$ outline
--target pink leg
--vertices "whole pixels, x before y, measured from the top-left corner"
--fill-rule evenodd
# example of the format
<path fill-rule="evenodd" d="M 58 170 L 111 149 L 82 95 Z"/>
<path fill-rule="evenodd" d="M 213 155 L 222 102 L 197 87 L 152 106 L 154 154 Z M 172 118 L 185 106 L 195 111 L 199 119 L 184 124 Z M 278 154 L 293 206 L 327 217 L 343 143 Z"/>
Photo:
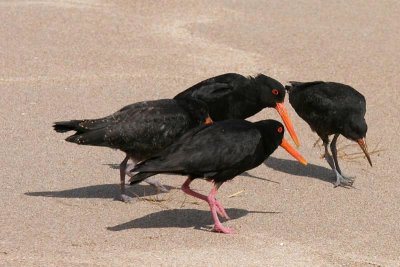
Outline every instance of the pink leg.
<path fill-rule="evenodd" d="M 227 214 L 224 208 L 221 203 L 217 200 L 215 198 L 215 206 L 216 204 L 218 214 L 224 218 L 228 220 L 230 220 L 230 218 Z"/>
<path fill-rule="evenodd" d="M 190 184 L 193 180 L 189 177 L 184 183 L 181 187 L 182 191 L 187 194 L 196 198 L 198 198 L 209 203 L 208 198 L 207 196 L 203 195 L 192 190 L 191 190 L 189 186 Z M 226 219 L 230 219 L 221 203 L 215 199 L 215 204 L 217 208 L 216 212 L 222 217 L 223 217 Z"/>
<path fill-rule="evenodd" d="M 193 180 L 189 177 L 184 183 L 181 187 L 182 191 L 187 194 L 196 198 L 198 198 L 204 201 L 208 202 L 207 197 L 208 196 L 203 195 L 192 190 L 191 190 L 189 186 L 192 181 Z"/>
<path fill-rule="evenodd" d="M 234 233 L 233 229 L 229 228 L 223 226 L 219 220 L 217 213 L 217 206 L 215 197 L 218 191 L 217 187 L 218 186 L 214 185 L 210 193 L 207 198 L 211 211 L 212 216 L 214 221 L 214 230 L 217 232 L 225 233 L 226 234 L 230 234 Z"/>

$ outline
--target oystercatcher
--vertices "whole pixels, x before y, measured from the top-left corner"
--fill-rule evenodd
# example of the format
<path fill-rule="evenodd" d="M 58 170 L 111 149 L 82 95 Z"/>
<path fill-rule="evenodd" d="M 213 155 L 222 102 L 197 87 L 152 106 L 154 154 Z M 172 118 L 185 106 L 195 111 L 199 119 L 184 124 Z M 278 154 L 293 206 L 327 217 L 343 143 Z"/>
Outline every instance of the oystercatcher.
<path fill-rule="evenodd" d="M 181 188 L 185 193 L 205 201 L 209 204 L 214 222 L 214 231 L 230 234 L 233 230 L 223 226 L 219 220 L 218 215 L 229 219 L 221 203 L 215 199 L 219 188 L 223 183 L 248 170 L 257 167 L 263 162 L 280 146 L 287 150 L 290 154 L 303 164 L 307 164 L 306 160 L 297 152 L 289 144 L 284 138 L 284 127 L 280 122 L 273 120 L 266 120 L 253 123 L 243 120 L 227 120 L 199 127 L 189 131 L 166 149 L 148 159 L 137 164 L 130 172 L 139 172 L 130 179 L 131 184 L 135 184 L 151 176 L 161 173 L 179 174 L 189 176 Z M 207 197 L 190 189 L 189 185 L 195 178 L 203 178 L 213 182 L 212 190 Z"/>
<path fill-rule="evenodd" d="M 338 163 L 336 143 L 340 134 L 347 138 L 358 143 L 365 155 L 370 165 L 372 166 L 372 162 L 369 155 L 365 138 L 367 131 L 367 124 L 364 117 L 366 112 L 366 102 L 364 96 L 353 88 L 347 85 L 339 83 L 318 81 L 301 83 L 303 82 L 292 82 L 286 88 L 289 94 L 289 102 L 300 117 L 308 123 L 312 130 L 316 132 L 323 142 L 325 150 L 324 157 L 336 175 L 335 187 L 340 185 L 345 186 L 350 186 L 354 183 L 354 178 L 345 176 L 342 172 Z M 333 160 L 328 150 L 329 140 L 329 135 L 334 135 L 330 147 L 333 156 Z"/>

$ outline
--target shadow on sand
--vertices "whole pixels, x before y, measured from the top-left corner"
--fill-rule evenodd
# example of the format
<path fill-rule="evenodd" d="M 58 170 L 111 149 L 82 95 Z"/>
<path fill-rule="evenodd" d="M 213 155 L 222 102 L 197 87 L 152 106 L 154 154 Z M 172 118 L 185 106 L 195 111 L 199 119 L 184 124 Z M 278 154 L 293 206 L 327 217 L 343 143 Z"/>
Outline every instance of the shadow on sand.
<path fill-rule="evenodd" d="M 113 199 L 118 196 L 119 192 L 119 184 L 103 184 L 101 185 L 96 185 L 77 188 L 65 190 L 57 191 L 26 192 L 25 195 L 32 196 L 52 197 L 57 198 L 108 198 Z M 127 185 L 127 194 L 134 197 L 137 196 L 141 197 L 145 196 L 149 196 L 158 194 L 156 189 L 149 185 L 143 185 L 139 184 L 131 187 Z M 165 187 L 169 190 L 175 188 L 166 185 Z"/>
<path fill-rule="evenodd" d="M 316 165 L 310 163 L 306 166 L 299 164 L 296 160 L 280 159 L 274 157 L 270 157 L 263 163 L 268 167 L 278 171 L 297 176 L 309 177 L 331 183 L 334 183 L 334 177 L 332 171 L 328 168 Z M 60 198 L 107 198 L 114 199 L 119 193 L 119 184 L 103 184 L 58 191 L 25 192 L 25 195 L 32 196 L 36 196 Z M 152 186 L 139 184 L 131 187 L 127 186 L 128 195 L 141 197 L 155 195 L 159 193 Z M 245 171 L 241 176 L 268 181 L 274 183 L 278 183 L 278 182 L 261 177 L 254 176 Z M 193 211 L 197 214 L 203 211 L 192 210 L 179 210 L 178 213 L 193 213 Z M 118 168 L 119 164 L 106 164 L 113 168 Z M 204 218 L 204 216 L 197 217 L 196 215 L 192 217 L 198 219 Z M 165 185 L 169 190 L 176 188 L 166 185 Z M 181 214 L 182 217 L 193 216 L 190 215 Z M 167 212 L 174 212 L 174 210 L 164 211 Z M 239 214 L 237 209 L 234 213 Z M 152 217 L 157 215 L 148 215 Z"/>
<path fill-rule="evenodd" d="M 171 227 L 184 228 L 191 228 L 200 229 L 206 225 L 213 224 L 210 213 L 210 211 L 199 210 L 195 209 L 170 209 L 168 210 L 164 210 L 143 216 L 143 217 L 132 220 L 128 222 L 111 227 L 107 227 L 108 230 L 113 231 L 119 231 L 137 228 L 167 228 Z M 226 211 L 232 220 L 240 218 L 250 213 L 271 214 L 281 213 L 279 212 L 257 211 L 248 211 L 243 209 L 229 208 Z"/>
<path fill-rule="evenodd" d="M 333 183 L 334 181 L 334 176 L 332 170 L 328 168 L 316 165 L 310 163 L 306 166 L 301 165 L 300 163 L 294 160 L 283 159 L 279 159 L 274 157 L 270 157 L 263 163 L 268 167 L 278 171 L 286 173 L 297 176 L 303 176 L 321 180 L 326 182 Z"/>
<path fill-rule="evenodd" d="M 245 172 L 241 174 L 238 176 L 249 177 L 247 178 L 252 178 L 265 181 L 268 182 L 277 183 L 275 184 L 280 184 L 279 182 L 265 178 L 257 176 L 255 176 L 247 172 Z"/>

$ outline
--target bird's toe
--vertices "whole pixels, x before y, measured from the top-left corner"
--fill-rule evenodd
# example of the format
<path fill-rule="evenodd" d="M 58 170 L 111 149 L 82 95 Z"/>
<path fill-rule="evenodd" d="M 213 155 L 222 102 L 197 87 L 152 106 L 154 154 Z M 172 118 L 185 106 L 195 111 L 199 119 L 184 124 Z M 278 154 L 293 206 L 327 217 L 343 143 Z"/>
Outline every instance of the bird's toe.
<path fill-rule="evenodd" d="M 352 186 L 354 182 L 354 177 L 350 177 L 342 175 L 337 172 L 336 173 L 336 177 L 337 179 L 334 185 L 334 187 L 342 186 L 345 187 Z"/>
<path fill-rule="evenodd" d="M 169 192 L 169 189 L 168 189 L 160 183 L 159 184 L 157 188 L 159 191 L 164 193 Z"/>
<path fill-rule="evenodd" d="M 223 225 L 214 225 L 213 231 L 215 232 L 227 234 L 233 234 L 235 233 L 234 229 L 222 226 Z"/>
<path fill-rule="evenodd" d="M 161 182 L 157 180 L 152 177 L 145 179 L 145 182 L 156 188 L 159 192 L 163 192 L 164 193 L 169 192 L 169 191 L 165 186 L 161 184 Z"/>

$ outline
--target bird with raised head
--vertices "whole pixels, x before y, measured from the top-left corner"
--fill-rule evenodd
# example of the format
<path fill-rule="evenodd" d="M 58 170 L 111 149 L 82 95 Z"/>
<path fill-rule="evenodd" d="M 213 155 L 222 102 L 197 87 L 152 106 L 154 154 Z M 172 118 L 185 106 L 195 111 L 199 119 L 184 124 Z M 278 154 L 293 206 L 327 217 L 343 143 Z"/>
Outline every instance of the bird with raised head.
<path fill-rule="evenodd" d="M 273 120 L 265 120 L 253 123 L 243 120 L 226 120 L 192 129 L 164 150 L 148 159 L 137 164 L 131 171 L 136 173 L 130 180 L 131 184 L 136 184 L 151 176 L 161 173 L 179 174 L 188 176 L 181 189 L 187 194 L 205 201 L 209 204 L 214 224 L 214 231 L 230 234 L 233 230 L 223 226 L 218 218 L 218 214 L 223 217 L 229 219 L 228 215 L 220 202 L 216 200 L 216 195 L 219 188 L 225 181 L 232 179 L 236 176 L 261 164 L 280 146 L 287 150 L 291 155 L 303 164 L 307 164 L 306 160 L 295 150 L 288 143 L 284 138 L 284 127 L 280 122 Z M 208 196 L 193 191 L 190 187 L 190 183 L 197 178 L 203 178 L 213 182 L 212 190 Z"/>
<path fill-rule="evenodd" d="M 355 178 L 346 176 L 343 174 L 339 166 L 336 143 L 340 134 L 348 139 L 358 143 L 365 155 L 370 165 L 372 166 L 372 162 L 369 155 L 366 142 L 367 124 L 365 120 L 366 106 L 366 101 L 364 96 L 352 87 L 341 83 L 317 81 L 311 82 L 292 82 L 286 88 L 289 95 L 289 102 L 300 117 L 308 123 L 312 130 L 316 132 L 323 142 L 325 152 L 324 157 L 334 172 L 336 177 L 335 187 L 340 185 L 345 186 L 351 186 Z M 330 144 L 329 135 L 334 135 Z M 332 155 L 328 151 L 329 142 Z"/>

